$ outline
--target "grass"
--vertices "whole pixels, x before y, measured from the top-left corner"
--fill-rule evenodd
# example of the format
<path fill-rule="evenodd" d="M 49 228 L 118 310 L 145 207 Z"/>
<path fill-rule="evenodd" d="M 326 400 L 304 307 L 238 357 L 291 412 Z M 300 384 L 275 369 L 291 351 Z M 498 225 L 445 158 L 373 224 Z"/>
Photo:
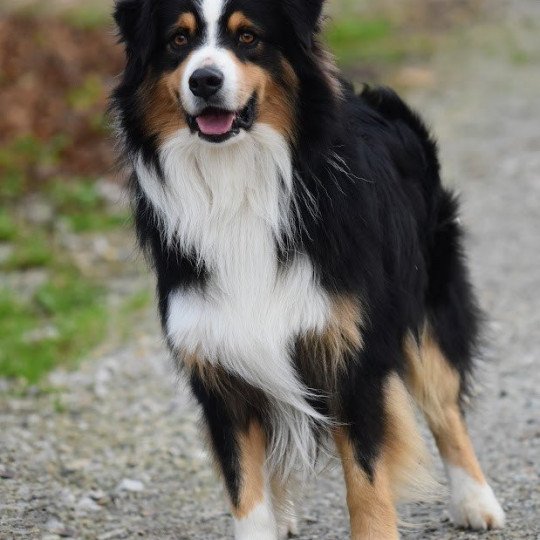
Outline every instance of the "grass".
<path fill-rule="evenodd" d="M 425 57 L 433 52 L 435 44 L 434 37 L 426 33 L 417 32 L 413 35 L 406 34 L 398 28 L 389 20 L 385 18 L 361 18 L 357 16 L 341 17 L 331 20 L 326 29 L 325 36 L 330 47 L 340 64 L 345 67 L 351 66 L 359 62 L 382 64 L 396 64 L 408 58 Z"/>
<path fill-rule="evenodd" d="M 84 80 L 83 84 L 77 88 L 70 89 L 67 94 L 67 100 L 70 106 L 76 110 L 82 112 L 86 112 L 99 104 L 103 93 L 103 83 L 100 77 L 96 74 L 89 74 Z"/>
<path fill-rule="evenodd" d="M 84 29 L 91 29 L 104 27 L 110 25 L 112 28 L 112 3 L 88 2 L 90 3 L 81 3 L 80 5 L 64 10 L 61 17 L 69 24 L 77 28 Z"/>
<path fill-rule="evenodd" d="M 127 225 L 130 216 L 122 211 L 113 211 L 107 207 L 106 203 L 96 189 L 96 183 L 89 179 L 78 179 L 69 181 L 59 180 L 50 183 L 45 192 L 48 199 L 54 206 L 56 214 L 69 224 L 71 229 L 75 232 L 105 231 Z"/>
<path fill-rule="evenodd" d="M 4 209 L 0 208 L 0 242 L 4 242 L 6 241 L 13 240 L 15 237 L 17 229 L 16 228 L 15 222 L 10 214 Z"/>
<path fill-rule="evenodd" d="M 35 224 L 25 219 L 21 209 L 24 205 L 24 186 L 17 185 L 0 199 L 0 243 L 10 246 L 8 254 L 0 263 L 0 277 L 38 269 L 45 274 L 47 280 L 28 297 L 24 290 L 12 290 L 0 284 L 0 376 L 21 380 L 26 384 L 37 384 L 47 372 L 58 366 L 74 367 L 77 361 L 100 343 L 107 334 L 108 322 L 112 315 L 107 305 L 105 289 L 93 279 L 82 274 L 73 263 L 73 254 L 63 249 L 57 240 L 54 226 Z M 90 234 L 114 230 L 125 226 L 128 217 L 122 212 L 111 212 L 96 188 L 96 183 L 86 179 L 59 180 L 51 181 L 39 194 L 52 207 L 56 221 L 66 222 L 73 233 Z M 129 317 L 145 305 L 146 298 L 142 293 L 128 299 L 118 315 L 125 330 L 122 335 L 128 337 L 130 328 Z M 31 138 L 29 147 L 34 147 Z M 15 193 L 21 193 L 17 199 Z"/>
<path fill-rule="evenodd" d="M 50 248 L 49 240 L 45 234 L 39 231 L 34 231 L 22 233 L 13 244 L 14 249 L 10 256 L 0 266 L 1 269 L 8 270 L 29 270 L 29 269 L 49 266 L 53 261 L 53 253 Z"/>
<path fill-rule="evenodd" d="M 72 267 L 67 266 L 56 270 L 46 282 L 28 299 L 22 299 L 13 292 L 5 288 L 0 289 L 0 341 L 2 345 L 0 352 L 0 374 L 7 377 L 21 379 L 30 384 L 37 383 L 43 375 L 58 365 L 71 366 L 79 358 L 91 350 L 104 336 L 106 328 L 107 312 L 104 301 L 104 290 L 92 281 L 83 277 Z"/>
<path fill-rule="evenodd" d="M 29 135 L 19 136 L 9 143 L 0 147 L 0 201 L 10 200 L 20 197 L 28 187 L 28 181 L 34 170 L 38 168 L 44 169 L 55 165 L 60 161 L 61 153 L 65 148 L 68 142 L 65 136 L 60 134 L 47 141 L 42 141 L 33 135 Z"/>
<path fill-rule="evenodd" d="M 112 13 L 112 2 L 109 0 L 80 0 L 75 3 L 68 3 L 63 0 L 51 0 L 44 2 L 37 0 L 4 0 L 0 5 L 0 14 L 5 13 L 14 13 L 31 17 L 44 17 L 48 16 L 59 17 L 76 28 L 85 29 L 101 28 L 112 24 L 111 11 Z"/>

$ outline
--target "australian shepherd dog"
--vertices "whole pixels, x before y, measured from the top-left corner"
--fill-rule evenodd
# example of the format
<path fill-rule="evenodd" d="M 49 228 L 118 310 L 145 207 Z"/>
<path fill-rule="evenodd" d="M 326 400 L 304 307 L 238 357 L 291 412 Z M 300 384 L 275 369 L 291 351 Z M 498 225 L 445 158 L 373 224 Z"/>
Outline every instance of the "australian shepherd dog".
<path fill-rule="evenodd" d="M 297 532 L 293 498 L 325 454 L 339 455 L 345 479 L 352 539 L 398 539 L 397 499 L 420 493 L 427 480 L 425 452 L 416 427 L 413 400 L 423 411 L 443 459 L 450 487 L 450 513 L 456 525 L 484 530 L 504 526 L 504 514 L 482 472 L 469 439 L 463 413 L 479 326 L 479 313 L 466 268 L 456 198 L 441 185 L 436 145 L 420 119 L 391 90 L 366 87 L 358 94 L 341 76 L 320 41 L 323 0 L 118 0 L 115 16 L 128 61 L 112 100 L 123 156 L 132 171 L 131 185 L 137 236 L 155 271 L 161 322 L 169 349 L 201 407 L 208 438 L 230 500 L 237 540 L 274 540 Z"/>

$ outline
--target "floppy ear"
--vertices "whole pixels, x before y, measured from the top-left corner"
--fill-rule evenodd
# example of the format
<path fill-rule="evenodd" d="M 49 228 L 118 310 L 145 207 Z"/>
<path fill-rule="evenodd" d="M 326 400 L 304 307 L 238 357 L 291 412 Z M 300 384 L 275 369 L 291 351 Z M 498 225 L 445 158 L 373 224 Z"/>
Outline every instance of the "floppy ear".
<path fill-rule="evenodd" d="M 154 2 L 146 0 L 115 0 L 114 18 L 120 33 L 121 41 L 125 44 L 128 57 L 136 57 L 144 63 L 148 58 L 151 48 L 153 36 L 153 17 L 151 5 Z"/>
<path fill-rule="evenodd" d="M 115 3 L 115 7 L 113 16 L 119 30 L 122 41 L 127 44 L 132 44 L 136 39 L 137 33 L 137 29 L 139 25 L 139 19 L 141 15 L 143 0 L 117 0 Z"/>
<path fill-rule="evenodd" d="M 309 49 L 311 48 L 313 35 L 317 30 L 323 7 L 324 0 L 282 0 L 283 9 L 285 14 L 289 19 L 303 46 Z"/>

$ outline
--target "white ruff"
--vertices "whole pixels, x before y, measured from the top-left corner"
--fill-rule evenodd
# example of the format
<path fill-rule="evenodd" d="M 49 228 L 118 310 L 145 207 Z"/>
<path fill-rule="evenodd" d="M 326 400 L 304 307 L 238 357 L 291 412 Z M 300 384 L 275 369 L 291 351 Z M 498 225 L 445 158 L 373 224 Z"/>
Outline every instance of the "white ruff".
<path fill-rule="evenodd" d="M 276 245 L 287 235 L 291 235 L 292 168 L 289 148 L 284 138 L 269 126 L 257 124 L 251 131 L 225 145 L 212 145 L 183 130 L 165 144 L 160 152 L 165 180 L 164 184 L 139 159 L 136 168 L 142 189 L 158 211 L 165 240 L 179 246 L 185 253 L 194 253 L 208 271 L 209 279 L 204 294 L 196 289 L 174 291 L 169 298 L 167 332 L 172 345 L 188 353 L 195 353 L 213 365 L 220 365 L 266 393 L 272 399 L 274 438 L 270 443 L 269 464 L 287 474 L 299 462 L 312 467 L 316 453 L 316 445 L 310 430 L 314 421 L 327 421 L 306 402 L 308 391 L 298 378 L 291 362 L 291 350 L 295 337 L 309 330 L 323 331 L 329 314 L 329 300 L 319 285 L 307 255 L 297 254 L 283 269 L 278 266 Z"/>

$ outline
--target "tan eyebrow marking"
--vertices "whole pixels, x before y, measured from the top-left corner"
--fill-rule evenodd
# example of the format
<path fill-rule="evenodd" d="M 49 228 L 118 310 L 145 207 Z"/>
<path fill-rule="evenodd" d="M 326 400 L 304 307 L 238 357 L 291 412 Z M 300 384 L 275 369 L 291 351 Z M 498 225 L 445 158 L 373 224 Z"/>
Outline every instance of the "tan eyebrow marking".
<path fill-rule="evenodd" d="M 179 15 L 176 25 L 179 28 L 188 30 L 191 35 L 195 34 L 197 27 L 197 23 L 195 15 L 191 12 L 186 12 Z"/>
<path fill-rule="evenodd" d="M 231 33 L 235 33 L 244 28 L 251 28 L 258 29 L 257 25 L 247 17 L 244 13 L 240 11 L 235 11 L 229 18 L 228 23 L 228 27 Z"/>

